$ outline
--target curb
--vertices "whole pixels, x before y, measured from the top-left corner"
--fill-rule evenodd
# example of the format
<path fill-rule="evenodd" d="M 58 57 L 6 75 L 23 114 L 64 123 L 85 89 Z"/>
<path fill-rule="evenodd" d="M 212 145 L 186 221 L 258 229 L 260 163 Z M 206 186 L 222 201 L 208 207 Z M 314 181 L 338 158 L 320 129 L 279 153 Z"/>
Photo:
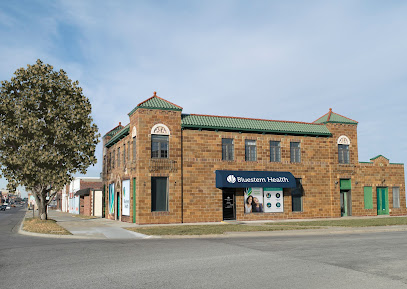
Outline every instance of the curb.
<path fill-rule="evenodd" d="M 246 238 L 261 237 L 265 237 L 304 236 L 327 236 L 332 235 L 355 234 L 384 233 L 385 232 L 407 232 L 407 227 L 403 228 L 391 228 L 392 226 L 387 227 L 383 226 L 369 229 L 371 227 L 361 227 L 364 229 L 358 229 L 354 230 L 350 229 L 337 230 L 329 228 L 323 229 L 315 229 L 293 230 L 276 231 L 240 232 L 225 232 L 224 234 L 202 235 L 162 235 L 158 237 L 165 239 L 198 239 L 203 238 L 207 239 L 226 238 Z M 152 236 L 153 238 L 156 236 Z"/>
<path fill-rule="evenodd" d="M 26 217 L 27 216 L 25 215 L 20 225 L 18 230 L 18 234 L 29 236 L 39 237 L 46 238 L 66 239 L 70 239 L 91 240 L 124 240 L 120 238 L 114 239 L 116 238 L 105 238 L 89 236 L 82 236 L 74 235 L 70 231 L 71 235 L 62 235 L 48 234 L 38 233 L 26 231 L 23 228 L 23 227 Z M 125 230 L 132 234 L 139 237 L 138 240 L 149 239 L 156 238 L 154 239 L 162 238 L 159 236 L 152 236 L 146 235 L 128 230 Z M 28 211 L 26 211 L 26 215 L 27 214 Z"/>
<path fill-rule="evenodd" d="M 19 227 L 18 234 L 29 236 L 41 237 L 48 238 L 57 238 L 76 239 L 91 239 L 89 238 L 82 238 L 82 236 L 76 236 L 76 237 L 73 235 L 63 235 L 47 234 L 37 233 L 26 231 L 23 228 L 24 223 L 26 218 L 26 215 L 25 215 Z"/>

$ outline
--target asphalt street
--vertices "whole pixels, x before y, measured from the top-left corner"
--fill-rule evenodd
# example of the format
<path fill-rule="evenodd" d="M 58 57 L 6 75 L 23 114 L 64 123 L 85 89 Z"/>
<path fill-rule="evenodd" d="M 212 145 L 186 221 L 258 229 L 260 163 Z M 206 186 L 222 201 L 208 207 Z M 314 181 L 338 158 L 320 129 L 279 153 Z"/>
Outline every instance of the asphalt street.
<path fill-rule="evenodd" d="M 83 240 L 46 238 L 18 235 L 16 230 L 25 212 L 15 208 L 6 212 L 0 212 L 0 288 L 181 288 L 371 288 L 407 288 L 407 232 L 389 232 L 354 234 L 309 235 L 254 237 L 176 239 Z"/>

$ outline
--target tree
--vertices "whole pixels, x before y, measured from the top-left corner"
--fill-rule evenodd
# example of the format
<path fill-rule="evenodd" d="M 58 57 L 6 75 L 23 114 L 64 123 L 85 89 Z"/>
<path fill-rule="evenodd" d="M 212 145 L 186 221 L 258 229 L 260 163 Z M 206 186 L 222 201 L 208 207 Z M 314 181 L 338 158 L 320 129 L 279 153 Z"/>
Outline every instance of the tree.
<path fill-rule="evenodd" d="M 71 82 L 64 70 L 54 71 L 52 66 L 37 59 L 36 64 L 17 69 L 10 81 L 2 81 L 0 91 L 0 170 L 11 186 L 21 185 L 33 192 L 41 219 L 47 219 L 46 207 L 58 191 L 67 183 L 72 180 L 75 173 L 85 174 L 88 167 L 96 163 L 95 150 L 99 138 L 98 129 L 91 116 L 91 105 L 88 99 L 83 94 L 78 81 Z"/>

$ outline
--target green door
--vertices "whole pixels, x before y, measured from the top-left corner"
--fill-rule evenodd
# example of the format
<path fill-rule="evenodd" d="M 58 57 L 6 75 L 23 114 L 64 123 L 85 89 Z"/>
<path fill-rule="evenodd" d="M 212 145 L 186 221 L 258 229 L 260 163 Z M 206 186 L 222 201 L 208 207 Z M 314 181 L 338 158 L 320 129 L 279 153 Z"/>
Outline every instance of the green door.
<path fill-rule="evenodd" d="M 117 218 L 115 219 L 120 220 L 120 194 L 121 193 L 117 192 Z"/>
<path fill-rule="evenodd" d="M 388 188 L 386 187 L 378 187 L 377 190 L 377 215 L 387 215 L 389 214 L 388 195 Z"/>
<path fill-rule="evenodd" d="M 136 223 L 136 178 L 133 178 L 133 223 Z"/>

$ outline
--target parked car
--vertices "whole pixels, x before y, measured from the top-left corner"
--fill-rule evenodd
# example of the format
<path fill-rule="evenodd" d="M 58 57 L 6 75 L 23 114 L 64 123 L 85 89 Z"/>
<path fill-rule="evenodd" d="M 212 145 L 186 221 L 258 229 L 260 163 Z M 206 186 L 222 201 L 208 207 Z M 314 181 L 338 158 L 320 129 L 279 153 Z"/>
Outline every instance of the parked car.
<path fill-rule="evenodd" d="M 5 205 L 1 205 L 0 207 L 0 211 L 5 211 L 7 206 Z"/>

